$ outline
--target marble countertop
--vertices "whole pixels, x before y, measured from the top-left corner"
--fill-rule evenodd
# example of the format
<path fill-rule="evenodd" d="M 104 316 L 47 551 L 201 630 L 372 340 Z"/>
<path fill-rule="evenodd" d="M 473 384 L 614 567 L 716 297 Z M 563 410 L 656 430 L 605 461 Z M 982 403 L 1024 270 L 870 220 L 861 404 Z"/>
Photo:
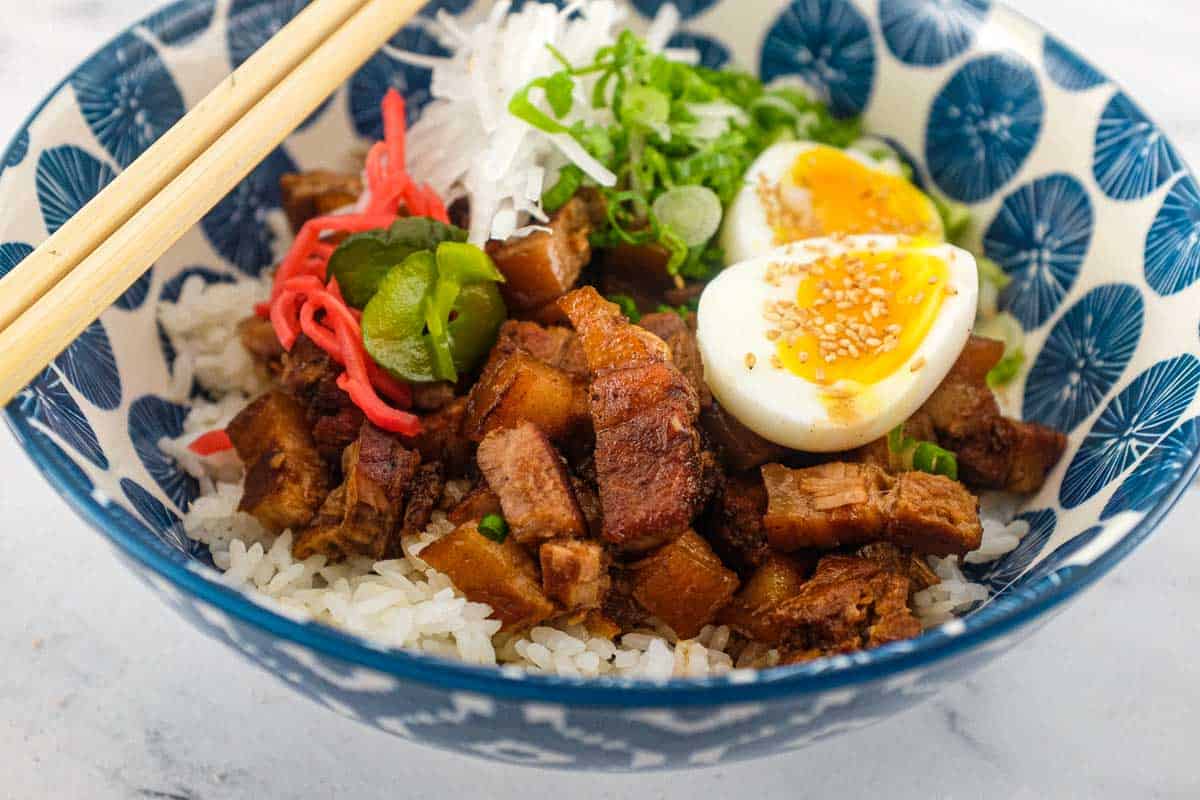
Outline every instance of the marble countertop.
<path fill-rule="evenodd" d="M 32 468 L 5 429 L 0 435 L 0 558 L 9 568 L 0 626 L 0 798 L 174 798 L 179 800 L 310 797 L 405 798 L 550 796 L 562 791 L 579 800 L 595 798 L 702 796 L 786 797 L 861 796 L 876 790 L 895 798 L 1195 797 L 1200 790 L 1200 772 L 1192 742 L 1200 733 L 1200 607 L 1200 540 L 1195 535 L 1200 493 L 1190 493 L 1153 538 L 1106 579 L 1014 652 L 923 706 L 869 729 L 782 758 L 691 773 L 627 777 L 543 773 L 480 762 L 407 744 L 331 714 L 188 628 L 115 561 L 106 544 L 74 515 Z M 1200 64 L 1200 18 L 1193 0 L 1010 0 L 1010 4 L 1059 33 L 1121 79 L 1159 120 L 1192 163 L 1200 165 L 1200 105 L 1195 100 Z M 0 72 L 4 77 L 0 140 L 6 140 L 28 110 L 74 63 L 151 6 L 144 0 L 4 0 L 4 25 L 0 27 Z"/>

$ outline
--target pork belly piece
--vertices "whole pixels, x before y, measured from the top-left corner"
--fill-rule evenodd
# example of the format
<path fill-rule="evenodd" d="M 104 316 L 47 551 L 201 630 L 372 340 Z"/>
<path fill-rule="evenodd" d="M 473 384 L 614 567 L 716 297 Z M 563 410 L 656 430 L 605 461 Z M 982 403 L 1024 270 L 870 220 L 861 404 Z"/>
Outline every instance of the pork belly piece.
<path fill-rule="evenodd" d="M 587 429 L 589 422 L 587 386 L 586 380 L 550 365 L 521 350 L 512 352 L 494 351 L 480 378 L 470 392 L 464 423 L 464 432 L 473 440 L 480 441 L 491 431 L 514 427 L 526 422 L 533 423 L 553 440 L 562 442 Z"/>
<path fill-rule="evenodd" d="M 783 634 L 777 641 L 784 651 L 783 663 L 795 663 L 830 654 L 850 652 L 912 637 L 920 633 L 922 627 L 907 605 L 910 589 L 909 580 L 872 561 L 852 556 L 832 555 L 821 558 L 812 577 L 801 586 L 797 594 L 776 606 L 769 614 L 768 627 Z"/>
<path fill-rule="evenodd" d="M 241 459 L 246 465 L 243 495 L 238 509 L 251 514 L 266 528 L 277 533 L 290 528 L 295 529 L 309 522 L 329 492 L 330 480 L 329 471 L 317 451 L 308 428 L 303 408 L 296 399 L 282 392 L 269 392 L 251 403 L 230 422 L 227 431 Z"/>
<path fill-rule="evenodd" d="M 413 399 L 413 408 L 423 412 L 437 411 L 453 402 L 456 396 L 454 383 L 443 381 L 425 383 L 419 382 L 411 384 Z"/>
<path fill-rule="evenodd" d="M 659 312 L 643 316 L 639 322 L 640 326 L 648 330 L 666 343 L 670 350 L 673 362 L 684 375 L 697 393 L 701 409 L 708 407 L 713 401 L 710 389 L 704 379 L 704 368 L 698 344 L 693 329 L 679 314 L 672 312 Z"/>
<path fill-rule="evenodd" d="M 994 395 L 986 381 L 986 374 L 1003 357 L 1004 343 L 972 336 L 948 375 L 925 403 L 923 410 L 928 415 L 942 445 L 956 453 L 960 478 L 970 486 L 985 489 L 1001 489 L 1028 494 L 1041 488 L 1048 473 L 1057 463 L 1066 447 L 1066 437 L 1061 433 L 1036 423 L 1014 420 L 1002 416 Z"/>
<path fill-rule="evenodd" d="M 527 629 L 556 614 L 557 609 L 542 591 L 535 564 L 526 550 L 511 537 L 497 543 L 480 533 L 474 522 L 459 526 L 456 530 L 421 550 L 419 557 L 435 569 L 447 575 L 457 588 L 471 601 L 490 605 L 493 610 L 492 617 L 503 622 L 502 630 L 511 631 Z"/>
<path fill-rule="evenodd" d="M 499 499 L 512 536 L 520 543 L 530 545 L 542 540 L 564 537 L 584 537 L 587 533 L 587 525 L 573 492 L 564 462 L 545 435 L 532 423 L 523 423 L 517 427 L 494 430 L 483 439 L 477 451 L 477 463 L 487 482 Z"/>
<path fill-rule="evenodd" d="M 773 616 L 773 611 L 780 605 L 798 594 L 805 581 L 805 571 L 797 560 L 783 554 L 771 553 L 758 567 L 729 604 L 718 614 L 717 621 L 754 640 L 766 643 L 776 643 L 783 639 L 785 629 L 779 620 Z"/>
<path fill-rule="evenodd" d="M 403 557 L 403 551 L 400 545 L 402 537 L 414 535 L 423 531 L 431 522 L 433 513 L 442 498 L 445 486 L 443 467 L 440 462 L 421 463 L 416 471 L 407 492 L 407 499 L 400 525 L 399 535 L 391 537 L 384 558 L 394 559 Z"/>
<path fill-rule="evenodd" d="M 367 423 L 363 427 L 357 440 L 343 454 L 343 482 L 328 497 L 309 526 L 298 532 L 293 547 L 293 556 L 302 560 L 318 553 L 332 560 L 355 556 L 362 556 L 377 560 L 398 549 L 399 525 L 404 513 L 405 497 L 420 463 L 419 454 L 404 447 L 397 438 Z"/>
<path fill-rule="evenodd" d="M 702 451 L 697 422 L 699 402 L 695 391 L 681 371 L 670 360 L 670 349 L 654 335 L 627 322 L 615 305 L 604 300 L 589 286 L 567 295 L 561 302 L 578 333 L 593 376 L 590 388 L 590 409 L 596 440 L 594 459 L 603 517 L 603 538 L 626 552 L 643 552 L 669 541 L 688 528 L 704 501 L 712 473 Z"/>
<path fill-rule="evenodd" d="M 475 443 L 464 434 L 464 425 L 468 403 L 467 398 L 461 396 L 434 412 L 421 417 L 422 430 L 418 436 L 404 439 L 406 445 L 419 451 L 423 461 L 442 461 L 447 478 L 460 478 L 466 476 L 472 469 L 474 462 Z"/>
<path fill-rule="evenodd" d="M 912 594 L 940 583 L 940 579 L 923 558 L 889 542 L 877 542 L 858 548 L 853 555 L 877 564 L 891 572 L 909 578 Z"/>
<path fill-rule="evenodd" d="M 280 343 L 270 320 L 253 315 L 242 320 L 238 325 L 239 339 L 244 349 L 250 354 L 254 361 L 273 375 L 278 374 L 282 367 L 282 361 L 285 351 Z"/>
<path fill-rule="evenodd" d="M 490 514 L 503 514 L 499 496 L 492 490 L 485 480 L 480 480 L 448 513 L 448 519 L 458 526 L 468 522 L 477 521 Z"/>
<path fill-rule="evenodd" d="M 501 242 L 490 242 L 486 249 L 507 280 L 500 288 L 509 307 L 517 311 L 533 309 L 556 300 L 574 286 L 582 269 L 592 259 L 589 238 L 593 228 L 583 199 L 575 197 L 553 214 L 549 223 L 550 232 L 539 232 Z"/>
<path fill-rule="evenodd" d="M 597 257 L 600 279 L 599 284 L 605 296 L 622 295 L 630 296 L 643 313 L 652 312 L 659 304 L 672 302 L 666 296 L 676 288 L 675 277 L 667 270 L 671 254 L 663 247 L 655 243 L 641 245 L 623 244 L 601 252 Z"/>
<path fill-rule="evenodd" d="M 723 561 L 744 575 L 750 574 L 772 554 L 763 522 L 763 517 L 767 510 L 767 493 L 760 474 L 756 471 L 727 476 L 707 517 L 704 533 L 715 551 Z"/>
<path fill-rule="evenodd" d="M 702 537 L 690 530 L 633 566 L 634 580 L 633 596 L 649 613 L 669 626 L 682 640 L 696 636 L 732 598 L 739 585 L 738 577 L 722 563 Z"/>
<path fill-rule="evenodd" d="M 337 387 L 337 378 L 342 369 L 308 337 L 300 335 L 290 351 L 283 355 L 279 383 L 283 389 L 297 397 L 305 407 L 306 415 L 317 449 L 328 464 L 338 470 L 343 450 L 356 439 L 366 417 L 352 402 L 347 394 Z"/>
<path fill-rule="evenodd" d="M 703 407 L 700 414 L 700 424 L 724 463 L 738 471 L 754 469 L 766 463 L 785 458 L 790 452 L 787 448 L 768 441 L 744 425 L 713 400 L 708 407 Z"/>
<path fill-rule="evenodd" d="M 769 500 L 764 520 L 770 545 L 785 552 L 808 548 L 827 550 L 847 545 L 859 545 L 884 540 L 928 555 L 961 555 L 979 547 L 982 531 L 977 512 L 977 499 L 955 480 L 922 472 L 906 472 L 893 477 L 874 465 L 834 462 L 804 469 L 791 469 L 772 463 L 761 468 Z"/>
<path fill-rule="evenodd" d="M 496 344 L 493 349 L 507 353 L 522 351 L 549 365 L 575 375 L 587 375 L 588 367 L 580 344 L 574 332 L 568 328 L 556 325 L 547 326 L 528 321 L 508 320 L 500 328 Z"/>
<path fill-rule="evenodd" d="M 566 539 L 545 541 L 539 548 L 543 592 L 569 612 L 587 611 L 600 608 L 611 583 L 609 575 L 609 558 L 600 543 Z"/>
<path fill-rule="evenodd" d="M 297 174 L 286 174 L 281 177 L 280 184 L 283 207 L 293 230 L 297 232 L 309 219 L 331 213 L 356 202 L 364 189 L 359 175 L 346 175 L 324 170 L 315 170 Z"/>

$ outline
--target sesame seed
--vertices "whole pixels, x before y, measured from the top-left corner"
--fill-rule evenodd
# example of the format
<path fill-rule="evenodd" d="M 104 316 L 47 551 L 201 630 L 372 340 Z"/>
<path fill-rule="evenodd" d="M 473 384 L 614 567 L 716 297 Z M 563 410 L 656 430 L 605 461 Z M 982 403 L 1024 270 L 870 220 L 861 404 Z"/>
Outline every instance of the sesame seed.
<path fill-rule="evenodd" d="M 886 291 L 882 288 L 878 286 L 873 286 L 867 289 L 868 293 L 876 297 L 882 298 L 886 296 Z"/>
<path fill-rule="evenodd" d="M 752 353 L 746 353 L 744 361 L 746 368 L 752 370 L 755 366 L 757 361 L 756 356 Z"/>
<path fill-rule="evenodd" d="M 831 364 L 836 360 L 836 356 L 833 354 L 827 354 L 824 358 L 825 362 Z"/>
<path fill-rule="evenodd" d="M 911 372 L 916 372 L 923 368 L 926 363 L 926 359 L 923 357 L 919 357 L 911 364 L 910 369 Z"/>
<path fill-rule="evenodd" d="M 771 329 L 767 331 L 766 336 L 768 340 L 775 341 L 780 337 L 781 333 L 778 329 Z"/>
<path fill-rule="evenodd" d="M 772 367 L 776 369 L 783 369 L 783 364 L 781 360 L 778 355 L 772 354 L 770 361 Z"/>
<path fill-rule="evenodd" d="M 818 367 L 815 371 L 815 377 L 818 382 L 824 382 L 826 377 L 825 369 Z"/>
<path fill-rule="evenodd" d="M 918 305 L 924 300 L 925 296 L 923 292 L 918 292 L 913 296 L 911 301 L 913 305 Z"/>
<path fill-rule="evenodd" d="M 807 363 L 810 357 L 809 353 L 806 351 L 800 351 L 797 357 L 801 364 Z"/>
<path fill-rule="evenodd" d="M 954 296 L 958 294 L 958 290 L 955 287 L 947 285 L 945 288 L 945 293 L 950 296 Z"/>
<path fill-rule="evenodd" d="M 938 277 L 935 275 L 931 275 L 928 280 L 928 284 L 932 285 L 936 284 L 938 281 Z"/>

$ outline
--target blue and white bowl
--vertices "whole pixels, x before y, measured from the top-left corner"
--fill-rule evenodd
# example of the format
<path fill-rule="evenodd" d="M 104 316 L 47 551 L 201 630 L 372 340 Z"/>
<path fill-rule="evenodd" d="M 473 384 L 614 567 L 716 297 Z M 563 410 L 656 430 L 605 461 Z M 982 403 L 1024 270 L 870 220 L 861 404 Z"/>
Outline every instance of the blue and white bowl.
<path fill-rule="evenodd" d="M 698 766 L 783 752 L 869 723 L 911 705 L 1012 647 L 1146 538 L 1195 474 L 1200 450 L 1198 328 L 1200 304 L 1200 188 L 1169 141 L 1122 89 L 1056 37 L 988 0 L 677 0 L 686 20 L 676 43 L 696 46 L 708 64 L 740 63 L 766 76 L 799 75 L 843 113 L 858 113 L 908 154 L 923 184 L 972 206 L 980 222 L 976 243 L 1014 278 L 1003 299 L 1026 329 L 1031 369 L 1014 391 L 1026 416 L 1068 431 L 1071 445 L 1046 487 L 1022 509 L 1032 531 L 1016 550 L 978 574 L 998 595 L 973 613 L 917 638 L 866 652 L 743 676 L 651 683 L 542 677 L 385 650 L 318 624 L 301 624 L 278 615 L 219 584 L 179 522 L 198 487 L 154 446 L 161 437 L 179 433 L 186 409 L 163 399 L 173 358 L 156 325 L 155 303 L 177 298 L 184 272 L 220 281 L 259 273 L 280 252 L 278 178 L 283 172 L 346 160 L 381 129 L 377 99 L 392 84 L 406 94 L 415 115 L 428 95 L 429 73 L 379 54 L 38 377 L 7 409 L 8 422 L 47 479 L 184 618 L 330 708 L 405 738 L 509 762 L 556 767 L 628 770 Z M 0 275 L 23 258 L 304 5 L 302 0 L 180 0 L 149 17 L 90 57 L 33 112 L 0 162 Z M 429 10 L 394 40 L 405 49 L 440 52 L 426 28 Z M 481 13 L 473 0 L 443 0 L 430 4 L 464 16 Z M 633 0 L 637 15 L 653 15 L 662 0 Z"/>

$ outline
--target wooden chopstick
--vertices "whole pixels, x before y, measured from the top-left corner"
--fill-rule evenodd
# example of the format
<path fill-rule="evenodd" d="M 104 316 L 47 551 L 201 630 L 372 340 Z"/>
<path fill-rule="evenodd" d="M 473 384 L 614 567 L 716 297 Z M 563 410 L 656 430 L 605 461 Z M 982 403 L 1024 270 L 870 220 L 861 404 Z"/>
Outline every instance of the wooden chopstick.
<path fill-rule="evenodd" d="M 121 174 L 0 282 L 0 332 L 37 301 L 141 207 L 214 142 L 364 4 L 366 0 L 314 0 L 232 74 L 228 76 Z"/>
<path fill-rule="evenodd" d="M 370 0 L 215 142 L 194 160 L 58 283 L 0 333 L 0 404 L 5 404 L 96 318 L 180 237 L 191 228 L 373 54 L 424 4 L 424 0 Z"/>

